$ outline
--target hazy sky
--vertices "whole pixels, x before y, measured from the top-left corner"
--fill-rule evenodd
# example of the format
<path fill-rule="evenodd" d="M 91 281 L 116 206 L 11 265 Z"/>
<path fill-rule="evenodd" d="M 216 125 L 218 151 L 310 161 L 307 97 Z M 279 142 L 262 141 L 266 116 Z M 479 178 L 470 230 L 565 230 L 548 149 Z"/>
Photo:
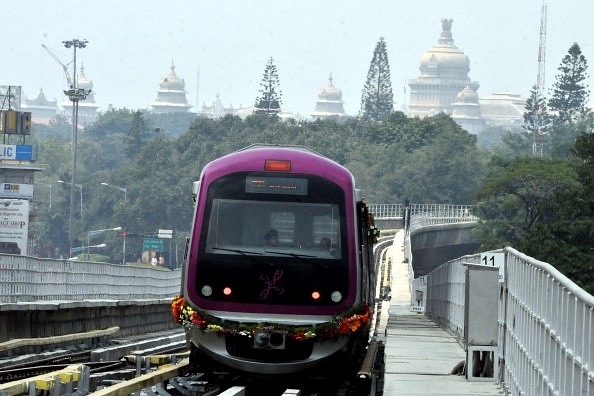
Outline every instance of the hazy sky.
<path fill-rule="evenodd" d="M 77 65 L 83 63 L 87 77 L 93 81 L 96 101 L 102 111 L 110 104 L 117 108 L 144 109 L 155 99 L 160 79 L 166 75 L 173 61 L 177 75 L 185 80 L 188 102 L 195 107 L 210 104 L 218 93 L 226 107 L 253 106 L 258 93 L 263 72 L 269 57 L 273 57 L 278 70 L 284 110 L 307 116 L 313 111 L 319 90 L 325 87 L 331 73 L 336 87 L 342 91 L 346 112 L 355 116 L 360 108 L 361 93 L 376 43 L 382 35 L 386 42 L 396 109 L 409 102 L 404 93 L 408 80 L 419 77 L 419 57 L 437 43 L 443 18 L 453 18 L 452 33 L 455 45 L 470 58 L 470 79 L 480 82 L 479 96 L 483 97 L 495 92 L 515 92 L 527 96 L 536 78 L 542 0 L 309 0 L 291 1 L 171 0 L 167 1 L 145 0 L 1 0 L 2 30 L 2 61 L 0 67 L 0 85 L 21 85 L 25 96 L 33 100 L 42 87 L 48 99 L 63 102 L 66 83 L 62 69 L 41 46 L 47 45 L 66 63 L 72 59 L 72 50 L 65 49 L 61 41 L 77 38 L 89 40 L 88 47 L 77 51 Z M 594 75 L 594 0 L 546 0 L 548 12 L 546 58 L 546 87 L 551 88 L 561 60 L 574 41 L 579 44 L 590 65 L 589 74 Z"/>

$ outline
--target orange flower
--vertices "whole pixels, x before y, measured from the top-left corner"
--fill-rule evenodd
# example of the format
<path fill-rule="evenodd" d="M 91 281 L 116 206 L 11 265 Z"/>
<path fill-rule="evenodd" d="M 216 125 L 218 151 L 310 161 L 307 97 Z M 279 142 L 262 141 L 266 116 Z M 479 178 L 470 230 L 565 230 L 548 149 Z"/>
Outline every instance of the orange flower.
<path fill-rule="evenodd" d="M 185 304 L 185 300 L 184 297 L 178 296 L 176 296 L 173 300 L 171 304 L 172 315 L 176 323 L 181 323 L 182 321 L 181 316 L 181 312 Z"/>

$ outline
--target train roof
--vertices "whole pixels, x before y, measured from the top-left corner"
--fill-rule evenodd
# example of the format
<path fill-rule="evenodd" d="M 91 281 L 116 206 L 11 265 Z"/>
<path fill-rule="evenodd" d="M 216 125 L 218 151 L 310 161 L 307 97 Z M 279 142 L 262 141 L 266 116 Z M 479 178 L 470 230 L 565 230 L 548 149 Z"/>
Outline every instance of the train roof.
<path fill-rule="evenodd" d="M 290 160 L 292 164 L 290 173 L 297 174 L 315 174 L 340 183 L 345 186 L 349 184 L 354 188 L 354 178 L 350 171 L 343 166 L 332 160 L 304 146 L 254 144 L 214 160 L 205 166 L 202 172 L 202 177 L 208 176 L 208 180 L 202 180 L 208 183 L 224 175 L 236 171 L 265 171 L 264 166 L 266 160 Z"/>

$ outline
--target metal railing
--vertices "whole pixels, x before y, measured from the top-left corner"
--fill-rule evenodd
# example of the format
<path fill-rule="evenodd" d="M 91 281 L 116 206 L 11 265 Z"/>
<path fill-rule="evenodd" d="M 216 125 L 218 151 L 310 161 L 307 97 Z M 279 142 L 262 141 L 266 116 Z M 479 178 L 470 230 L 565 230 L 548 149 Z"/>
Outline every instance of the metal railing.
<path fill-rule="evenodd" d="M 471 221 L 476 221 L 476 217 L 472 214 L 472 205 L 431 204 L 411 204 L 407 206 L 403 204 L 368 204 L 369 211 L 374 215 L 374 219 L 387 219 L 400 218 L 404 217 L 407 207 L 411 218 L 418 216 L 421 218 L 434 219 L 445 218 L 471 218 Z"/>
<path fill-rule="evenodd" d="M 177 270 L 171 271 L 156 269 L 149 267 L 139 267 L 116 265 L 105 263 L 82 262 L 63 260 L 43 259 L 23 256 L 1 255 L 0 260 L 0 303 L 8 303 L 59 300 L 68 301 L 78 301 L 94 299 L 122 300 L 141 299 L 153 299 L 170 298 L 179 293 L 180 287 L 181 271 Z"/>
<path fill-rule="evenodd" d="M 499 380 L 508 395 L 594 395 L 594 297 L 580 288 L 549 264 L 527 256 L 509 247 L 498 252 L 504 252 L 504 278 L 500 286 L 498 306 L 498 332 L 497 359 L 499 366 Z M 427 275 L 427 300 L 425 309 L 428 316 L 453 333 L 463 342 L 464 338 L 465 271 L 463 263 L 481 264 L 481 254 L 463 257 L 446 263 Z"/>

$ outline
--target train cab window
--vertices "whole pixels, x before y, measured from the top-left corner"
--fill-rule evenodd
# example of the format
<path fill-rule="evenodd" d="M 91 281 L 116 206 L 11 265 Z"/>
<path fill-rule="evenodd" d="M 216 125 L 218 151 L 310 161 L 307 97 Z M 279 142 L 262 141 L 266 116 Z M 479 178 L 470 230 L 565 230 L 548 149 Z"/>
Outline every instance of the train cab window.
<path fill-rule="evenodd" d="M 219 254 L 233 254 L 242 255 L 249 254 L 284 257 L 294 255 L 300 255 L 323 259 L 340 259 L 342 255 L 341 250 L 342 241 L 340 227 L 341 222 L 338 205 L 325 203 L 315 203 L 214 199 L 211 208 L 206 237 L 206 253 Z M 276 239 L 274 245 L 267 244 L 266 238 L 274 232 Z"/>

